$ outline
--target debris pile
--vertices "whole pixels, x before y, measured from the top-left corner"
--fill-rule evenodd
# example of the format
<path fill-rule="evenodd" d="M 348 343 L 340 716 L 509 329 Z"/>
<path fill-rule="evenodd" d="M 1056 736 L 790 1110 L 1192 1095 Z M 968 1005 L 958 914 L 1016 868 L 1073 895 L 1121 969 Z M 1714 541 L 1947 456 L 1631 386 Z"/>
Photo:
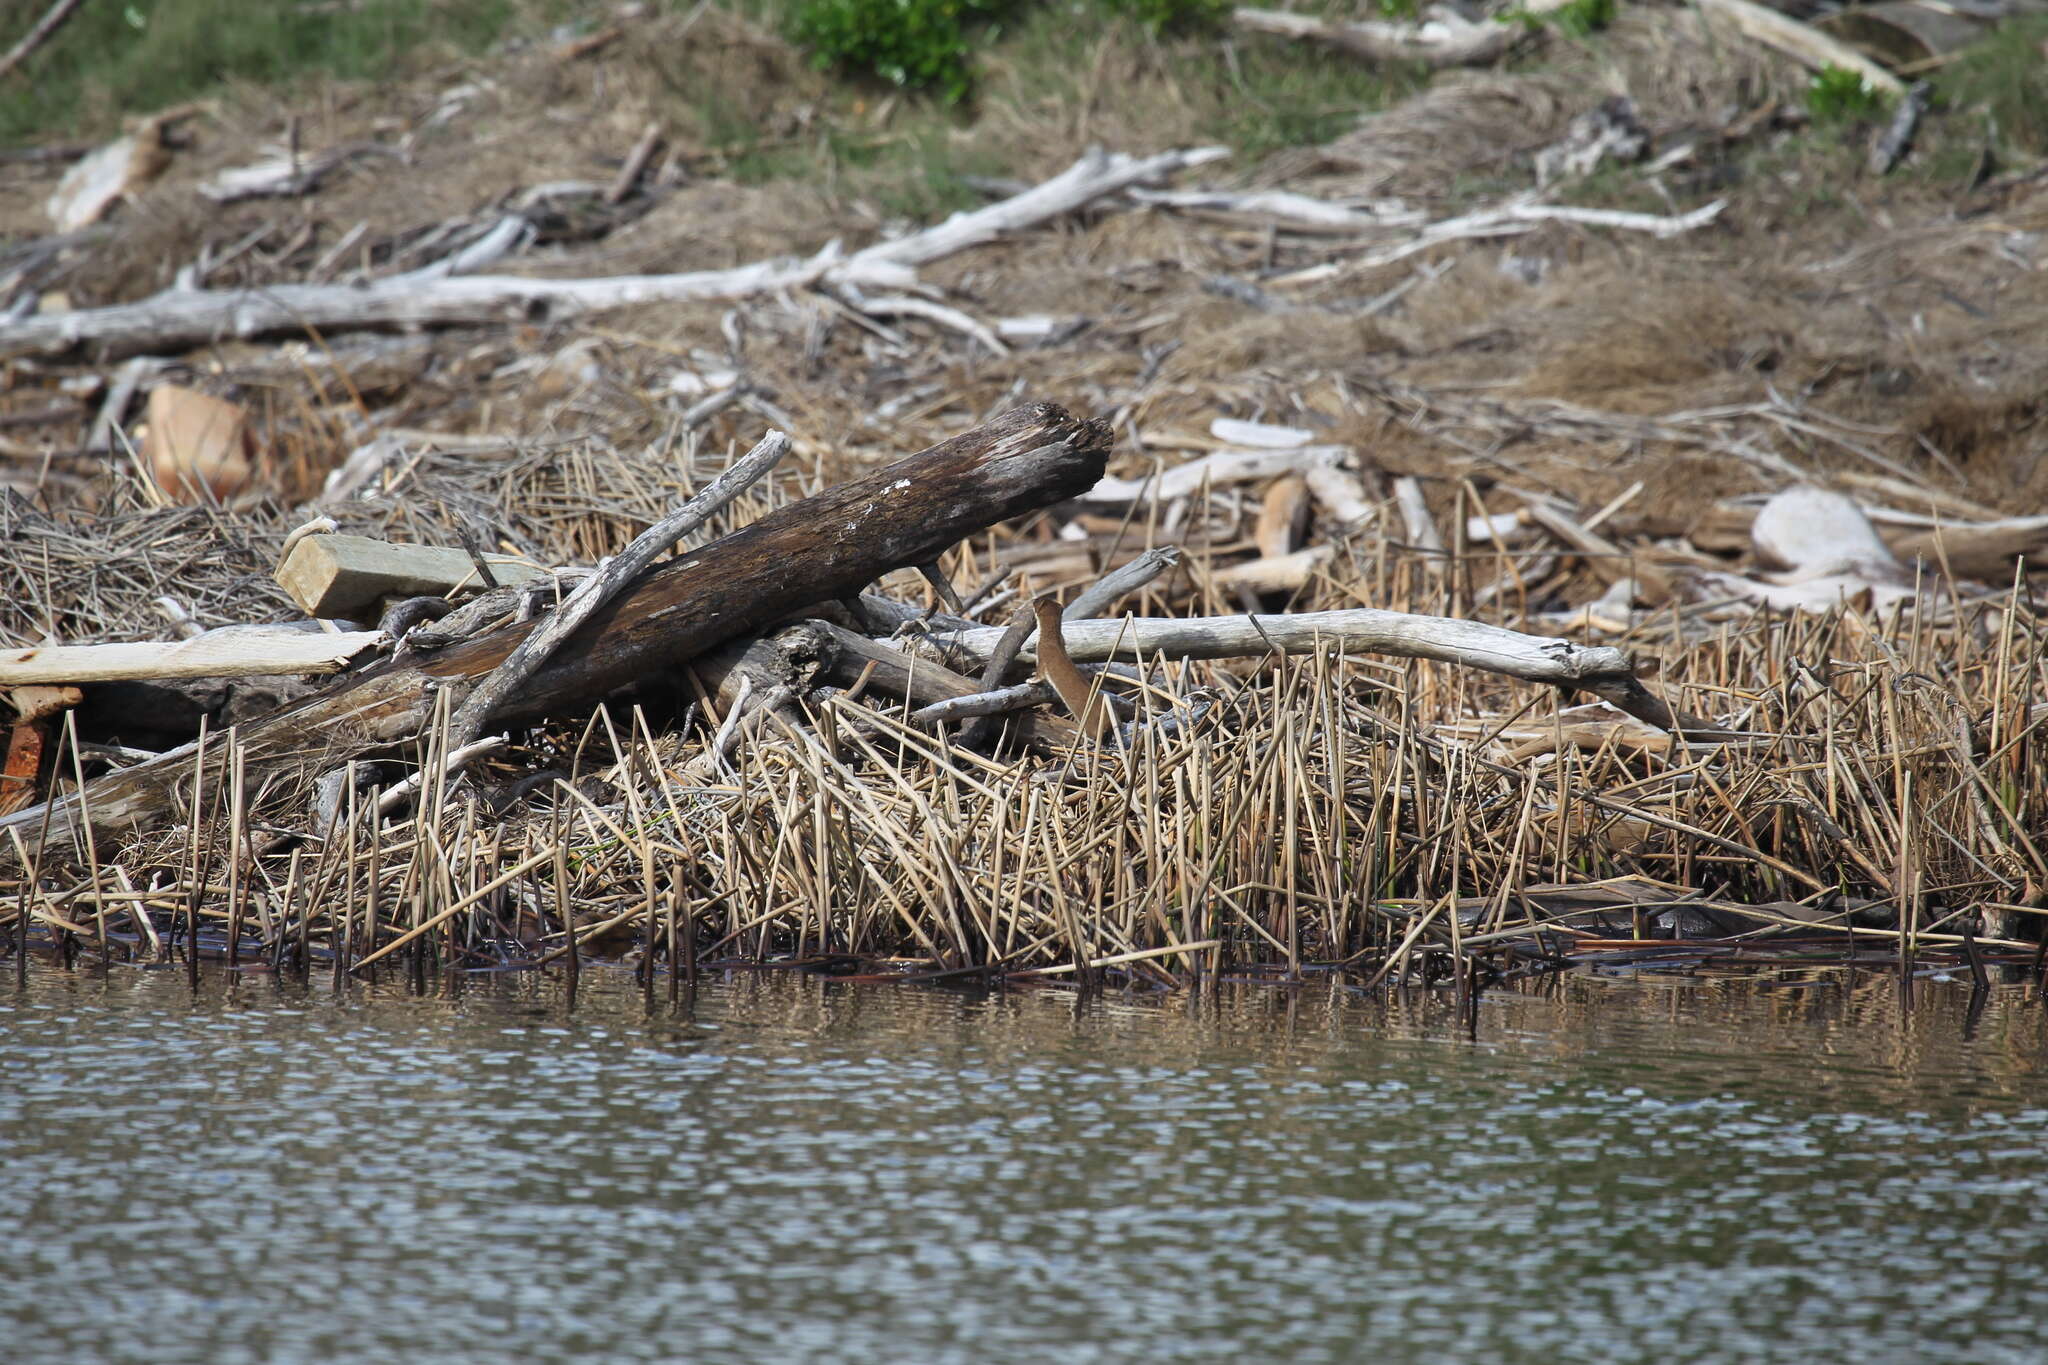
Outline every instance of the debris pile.
<path fill-rule="evenodd" d="M 1728 147 L 1781 126 L 1793 63 L 1743 48 L 1726 69 L 1770 73 L 1716 123 L 1670 127 L 1652 97 L 1676 43 L 1704 63 L 1707 24 L 1750 8 L 1723 0 L 1654 32 L 1626 16 L 1610 35 L 1627 91 L 1568 93 L 1556 73 L 1457 75 L 1336 144 L 1231 172 L 1223 148 L 1099 152 L 930 226 L 893 231 L 789 211 L 799 191 L 687 182 L 660 122 L 636 118 L 608 173 L 498 187 L 431 225 L 352 215 L 349 197 L 434 168 L 433 129 L 500 95 L 454 89 L 397 134 L 223 149 L 116 189 L 90 218 L 1 247 L 0 592 L 0 936 L 328 970 L 504 968 L 628 953 L 648 970 L 770 959 L 829 965 L 903 958 L 919 972 L 1179 983 L 1224 972 L 1473 980 L 1598 961 L 2029 962 L 2038 951 L 2048 702 L 2031 574 L 2048 538 L 2038 401 L 2048 304 L 2031 285 L 2048 208 L 2038 184 L 2004 182 L 1996 222 L 1930 207 L 1781 244 L 1764 190 L 1697 192 Z M 1419 193 L 1408 139 L 1542 110 L 1512 172 L 1458 203 Z M 216 206 L 186 264 L 145 288 L 107 263 L 175 195 Z M 1239 11 L 1241 25 L 1354 45 L 1393 37 Z M 1421 26 L 1449 63 L 1497 61 L 1441 15 Z M 1583 198 L 1602 175 L 1666 201 L 1654 210 Z M 715 223 L 720 258 L 662 248 Z"/>

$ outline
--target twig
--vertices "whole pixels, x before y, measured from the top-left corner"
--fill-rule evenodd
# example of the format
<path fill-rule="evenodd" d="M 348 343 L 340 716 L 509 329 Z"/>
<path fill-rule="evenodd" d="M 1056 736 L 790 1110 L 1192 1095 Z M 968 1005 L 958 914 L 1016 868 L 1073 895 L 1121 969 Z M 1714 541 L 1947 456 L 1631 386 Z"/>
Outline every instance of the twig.
<path fill-rule="evenodd" d="M 0 76 L 5 76 L 48 40 L 83 5 L 83 0 L 56 0 L 51 7 L 28 33 L 5 54 L 0 56 Z"/>
<path fill-rule="evenodd" d="M 1182 552 L 1179 546 L 1167 545 L 1153 548 L 1107 574 L 1076 596 L 1061 612 L 1062 620 L 1082 620 L 1100 616 L 1127 595 L 1140 589 L 1180 562 Z"/>
<path fill-rule="evenodd" d="M 662 143 L 661 126 L 658 121 L 650 121 L 622 165 L 618 175 L 603 196 L 604 202 L 616 206 L 629 196 Z"/>

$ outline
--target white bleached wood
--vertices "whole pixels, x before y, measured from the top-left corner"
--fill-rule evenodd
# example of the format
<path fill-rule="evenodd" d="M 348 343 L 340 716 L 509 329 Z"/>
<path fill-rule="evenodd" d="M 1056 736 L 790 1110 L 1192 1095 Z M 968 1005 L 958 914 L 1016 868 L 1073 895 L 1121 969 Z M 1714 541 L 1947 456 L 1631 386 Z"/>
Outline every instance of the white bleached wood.
<path fill-rule="evenodd" d="M 1265 556 L 1216 570 L 1210 576 L 1210 583 L 1219 590 L 1234 592 L 1242 589 L 1258 593 L 1291 592 L 1300 590 L 1314 574 L 1334 558 L 1335 548 L 1327 543 L 1284 554 Z"/>
<path fill-rule="evenodd" d="M 83 344 L 114 354 L 181 349 L 230 338 L 243 339 L 314 329 L 328 336 L 353 328 L 410 327 L 523 319 L 538 310 L 562 316 L 635 304 L 737 298 L 803 288 L 822 281 L 898 291 L 915 283 L 915 267 L 1040 224 L 1130 187 L 1227 155 L 1225 148 L 1197 148 L 1140 159 L 1093 151 L 1060 175 L 1030 190 L 906 237 L 884 242 L 847 256 L 836 242 L 804 261 L 764 261 L 725 270 L 583 279 L 553 279 L 476 275 L 426 279 L 413 274 L 360 286 L 276 285 L 259 290 L 171 291 L 135 303 L 32 317 L 0 327 L 0 357 L 61 352 Z M 480 246 L 504 240 L 496 231 L 460 255 L 465 263 L 475 260 Z"/>
<path fill-rule="evenodd" d="M 1160 657 L 1202 659 L 1260 656 L 1276 648 L 1288 653 L 1309 653 L 1321 648 L 1438 660 L 1538 682 L 1572 685 L 1586 680 L 1628 676 L 1633 668 L 1628 654 L 1615 648 L 1580 645 L 1565 639 L 1533 636 L 1478 622 L 1361 608 L 1313 613 L 1260 615 L 1255 626 L 1249 617 L 1099 619 L 1064 623 L 1063 636 L 1070 655 L 1076 662 L 1141 661 Z M 1000 627 L 970 629 L 947 639 L 972 658 L 984 661 L 1004 633 Z"/>
<path fill-rule="evenodd" d="M 881 317 L 918 317 L 958 332 L 977 342 L 994 355 L 1007 356 L 1011 351 L 992 330 L 962 311 L 927 300 L 910 296 L 860 296 L 855 304 L 862 312 Z"/>
<path fill-rule="evenodd" d="M 1302 473 L 1312 497 L 1332 521 L 1344 526 L 1350 526 L 1373 515 L 1376 505 L 1368 498 L 1364 484 L 1358 475 L 1339 465 L 1312 467 Z"/>
<path fill-rule="evenodd" d="M 1445 549 L 1439 530 L 1429 510 L 1419 480 L 1409 476 L 1394 479 L 1392 486 L 1396 503 L 1402 515 L 1408 541 L 1415 548 L 1440 555 Z"/>
<path fill-rule="evenodd" d="M 1210 424 L 1210 434 L 1231 446 L 1264 449 L 1292 449 L 1311 444 L 1314 433 L 1305 429 L 1227 418 L 1216 418 Z"/>
<path fill-rule="evenodd" d="M 1903 586 L 1910 577 L 1856 502 L 1836 492 L 1807 485 L 1783 490 L 1768 499 L 1751 526 L 1751 538 L 1761 560 L 1789 571 L 1780 581 L 1798 581 L 1845 575 Z"/>
<path fill-rule="evenodd" d="M 1008 199 L 975 210 L 958 213 L 933 228 L 863 249 L 848 260 L 847 266 L 852 273 L 877 264 L 919 266 L 1060 217 L 1104 196 L 1229 156 L 1227 147 L 1207 147 L 1172 151 L 1141 159 L 1092 149 L 1060 175 Z"/>
<path fill-rule="evenodd" d="M 1348 446 L 1322 445 L 1279 450 L 1226 449 L 1165 470 L 1158 475 L 1131 479 L 1107 477 L 1081 496 L 1083 502 L 1126 503 L 1146 498 L 1167 501 L 1186 496 L 1206 486 L 1214 488 L 1294 473 L 1307 475 L 1318 469 L 1339 469 L 1353 454 Z"/>
<path fill-rule="evenodd" d="M 1788 55 L 1815 71 L 1831 66 L 1856 71 L 1876 91 L 1896 98 L 1906 89 L 1898 78 L 1849 46 L 1781 13 L 1746 0 L 1698 0 L 1701 13 L 1726 19 L 1742 34 Z"/>
<path fill-rule="evenodd" d="M 336 672 L 357 653 L 389 642 L 383 631 L 328 633 L 288 627 L 235 626 L 211 631 L 188 640 L 75 646 L 52 646 L 0 650 L 0 685 L 81 683 L 125 680 L 315 674 Z"/>
<path fill-rule="evenodd" d="M 1420 226 L 1426 219 L 1424 214 L 1393 201 L 1383 205 L 1350 206 L 1290 191 L 1270 190 L 1235 192 L 1212 190 L 1163 191 L 1159 190 L 1132 190 L 1130 197 L 1141 204 L 1190 210 L 1203 210 L 1269 218 L 1323 229 L 1366 230 Z"/>
<path fill-rule="evenodd" d="M 1375 21 L 1329 23 L 1306 15 L 1247 8 L 1235 9 L 1232 19 L 1239 27 L 1276 36 L 1325 42 L 1377 62 L 1418 62 L 1435 67 L 1490 64 L 1503 56 L 1519 34 L 1513 26 L 1492 22 L 1473 23 L 1446 5 L 1433 6 L 1421 23 Z"/>
<path fill-rule="evenodd" d="M 1532 231 L 1538 223 L 1552 221 L 1646 233 L 1662 239 L 1697 230 L 1713 222 L 1726 207 L 1727 200 L 1716 200 L 1686 214 L 1664 215 L 1517 201 L 1430 224 L 1407 241 L 1345 262 L 1326 262 L 1267 281 L 1272 287 L 1305 285 L 1388 265 L 1451 241 L 1516 235 Z"/>

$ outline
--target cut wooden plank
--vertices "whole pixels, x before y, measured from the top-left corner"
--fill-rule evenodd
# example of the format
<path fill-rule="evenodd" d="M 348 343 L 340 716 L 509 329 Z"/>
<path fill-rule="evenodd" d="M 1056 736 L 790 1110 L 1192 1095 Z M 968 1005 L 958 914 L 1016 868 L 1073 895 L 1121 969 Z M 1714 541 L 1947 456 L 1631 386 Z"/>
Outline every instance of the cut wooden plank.
<path fill-rule="evenodd" d="M 393 543 L 353 534 L 310 535 L 296 543 L 274 576 L 307 615 L 317 618 L 347 617 L 386 596 L 444 595 L 461 587 L 481 587 L 473 561 L 463 549 Z M 545 576 L 541 568 L 507 556 L 485 555 L 501 585 L 511 585 Z"/>
<path fill-rule="evenodd" d="M 0 650 L 0 685 L 85 683 L 103 681 L 337 673 L 354 655 L 388 640 L 380 631 L 333 633 L 288 627 L 242 626 L 213 630 L 189 640 L 92 645 L 35 647 Z"/>

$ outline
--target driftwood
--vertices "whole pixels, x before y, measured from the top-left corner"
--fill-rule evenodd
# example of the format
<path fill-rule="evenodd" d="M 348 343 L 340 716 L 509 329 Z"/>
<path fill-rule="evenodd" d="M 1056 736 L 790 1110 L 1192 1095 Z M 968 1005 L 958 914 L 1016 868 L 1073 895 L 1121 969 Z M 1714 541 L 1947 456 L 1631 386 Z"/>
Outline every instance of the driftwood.
<path fill-rule="evenodd" d="M 1702 13 L 1726 19 L 1742 34 L 1789 56 L 1816 71 L 1832 66 L 1857 72 L 1874 91 L 1896 98 L 1904 93 L 1905 86 L 1897 77 L 1844 43 L 1783 14 L 1747 0 L 1699 0 Z"/>
<path fill-rule="evenodd" d="M 257 290 L 172 290 L 135 303 L 34 317 L 0 328 L 0 358 L 92 347 L 105 356 L 178 350 L 229 338 L 244 339 L 314 331 L 327 338 L 352 329 L 446 325 L 561 316 L 637 303 L 739 298 L 817 285 L 840 284 L 900 290 L 915 282 L 916 267 L 1011 233 L 1037 226 L 1128 188 L 1225 155 L 1221 148 L 1171 151 L 1143 159 L 1092 151 L 1059 176 L 1009 199 L 954 216 L 932 228 L 844 255 L 835 241 L 807 261 L 765 261 L 723 270 L 589 279 L 547 279 L 481 275 L 422 278 L 423 271 L 363 285 L 276 285 Z"/>
<path fill-rule="evenodd" d="M 1066 622 L 1063 643 L 1075 662 L 1256 657 L 1273 652 L 1310 653 L 1323 648 L 1436 660 L 1587 693 L 1658 728 L 1700 738 L 1725 737 L 1725 730 L 1673 709 L 1640 684 L 1629 654 L 1611 647 L 1578 645 L 1566 639 L 1534 636 L 1478 622 L 1363 608 L 1311 613 L 1178 619 L 1136 618 Z M 971 659 L 985 658 L 998 645 L 1002 630 L 978 627 L 947 638 L 947 643 Z"/>
<path fill-rule="evenodd" d="M 977 682 L 936 662 L 901 651 L 820 619 L 804 623 L 826 643 L 826 658 L 821 677 L 841 687 L 863 686 L 865 695 L 903 700 L 914 709 L 981 693 Z M 1042 712 L 1018 718 L 1025 737 L 1050 747 L 1070 745 L 1079 733 L 1071 721 Z"/>
<path fill-rule="evenodd" d="M 1286 449 L 1224 449 L 1149 476 L 1134 478 L 1105 478 L 1083 495 L 1084 502 L 1118 504 L 1148 499 L 1165 502 L 1206 489 L 1323 469 L 1339 469 L 1354 456 L 1350 447 L 1339 445 L 1312 445 Z"/>
<path fill-rule="evenodd" d="M 807 606 L 852 596 L 883 572 L 933 561 L 958 540 L 1006 519 L 1071 497 L 1100 478 L 1112 434 L 1103 423 L 1079 421 L 1055 406 L 1022 406 L 917 455 L 775 511 L 730 536 L 653 568 L 595 614 L 552 659 L 487 720 L 531 718 L 593 701 L 621 688 L 663 674 L 726 641 L 759 631 Z M 236 739 L 248 774 L 270 764 L 311 760 L 329 765 L 424 735 L 442 692 L 462 693 L 497 667 L 535 628 L 522 622 L 429 654 L 387 660 L 241 731 Z M 147 764 L 98 779 L 84 793 L 59 801 L 48 811 L 52 837 L 65 838 L 86 826 L 110 832 L 160 822 L 178 810 L 177 787 L 194 769 L 190 745 Z M 32 830 L 45 813 L 40 807 L 0 822 Z M 216 764 L 227 745 L 210 746 Z"/>
<path fill-rule="evenodd" d="M 0 685 L 88 683 L 106 681 L 317 674 L 339 672 L 353 656 L 387 641 L 381 631 L 328 633 L 291 626 L 229 626 L 177 641 L 36 647 L 0 650 Z"/>
<path fill-rule="evenodd" d="M 1067 652 L 1078 663 L 1167 659 L 1209 659 L 1258 656 L 1273 651 L 1308 653 L 1323 648 L 1431 659 L 1473 667 L 1534 682 L 1573 686 L 1599 676 L 1633 674 L 1628 654 L 1612 647 L 1583 646 L 1563 639 L 1534 636 L 1478 622 L 1361 608 L 1313 613 L 1186 618 L 1138 618 L 1068 621 L 1063 632 Z M 975 628 L 946 640 L 972 659 L 986 658 L 1003 632 L 996 628 Z M 1023 655 L 1034 657 L 1028 644 Z"/>
<path fill-rule="evenodd" d="M 1384 21 L 1328 22 L 1297 14 L 1249 8 L 1235 9 L 1232 19 L 1239 27 L 1276 36 L 1324 42 L 1376 62 L 1425 64 L 1434 67 L 1492 64 L 1505 54 L 1520 31 L 1504 23 L 1473 23 L 1446 6 L 1434 6 L 1423 23 L 1401 23 Z"/>

